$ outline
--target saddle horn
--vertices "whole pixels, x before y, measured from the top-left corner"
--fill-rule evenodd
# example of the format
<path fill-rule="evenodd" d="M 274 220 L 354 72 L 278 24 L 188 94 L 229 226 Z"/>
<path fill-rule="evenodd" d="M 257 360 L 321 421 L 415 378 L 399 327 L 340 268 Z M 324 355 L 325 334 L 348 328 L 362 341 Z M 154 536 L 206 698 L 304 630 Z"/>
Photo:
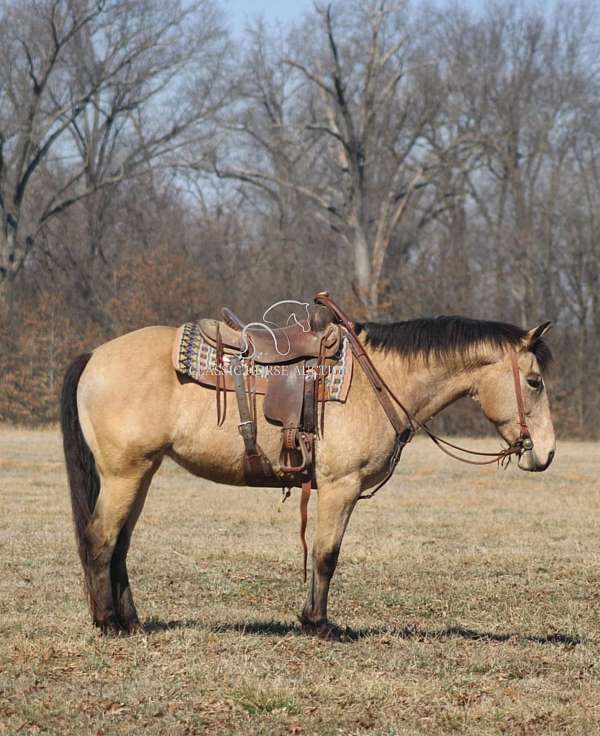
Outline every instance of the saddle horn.
<path fill-rule="evenodd" d="M 245 328 L 245 324 L 233 311 L 226 307 L 222 307 L 222 313 L 223 319 L 226 324 L 233 329 L 237 331 L 241 331 Z"/>

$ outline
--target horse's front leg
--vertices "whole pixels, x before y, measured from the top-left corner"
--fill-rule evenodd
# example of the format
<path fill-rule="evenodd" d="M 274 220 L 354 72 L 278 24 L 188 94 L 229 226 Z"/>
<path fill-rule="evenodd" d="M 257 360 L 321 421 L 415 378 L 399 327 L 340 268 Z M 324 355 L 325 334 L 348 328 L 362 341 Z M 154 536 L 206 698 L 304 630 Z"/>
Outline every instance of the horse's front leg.
<path fill-rule="evenodd" d="M 360 482 L 358 478 L 345 478 L 343 482 L 325 483 L 320 484 L 318 495 L 316 528 L 312 556 L 312 569 L 306 603 L 300 616 L 304 631 L 315 632 L 322 638 L 330 638 L 334 633 L 334 629 L 329 626 L 327 619 L 327 605 L 330 582 L 335 570 L 343 537 L 350 517 L 360 493 Z"/>

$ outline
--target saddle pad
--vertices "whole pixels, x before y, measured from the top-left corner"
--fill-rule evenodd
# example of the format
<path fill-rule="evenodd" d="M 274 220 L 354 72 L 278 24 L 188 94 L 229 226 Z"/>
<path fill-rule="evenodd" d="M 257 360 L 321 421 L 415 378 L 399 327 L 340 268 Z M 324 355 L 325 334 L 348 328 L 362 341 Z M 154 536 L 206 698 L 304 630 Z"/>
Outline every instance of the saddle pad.
<path fill-rule="evenodd" d="M 172 352 L 172 362 L 176 371 L 189 377 L 202 385 L 215 388 L 218 374 L 215 348 L 204 340 L 197 322 L 184 323 L 177 331 Z M 339 359 L 326 360 L 323 372 L 324 400 L 345 401 L 350 387 L 352 375 L 353 357 L 348 340 L 344 335 L 341 345 Z M 303 361 L 287 365 L 270 365 L 252 364 L 251 369 L 255 377 L 256 393 L 265 394 L 269 377 L 273 372 L 283 370 L 299 370 Z M 231 356 L 224 354 L 225 378 L 232 379 L 232 373 L 227 374 L 227 369 Z M 233 382 L 227 379 L 224 386 L 229 390 L 233 390 Z M 250 363 L 245 360 L 244 365 L 246 370 L 250 371 Z"/>

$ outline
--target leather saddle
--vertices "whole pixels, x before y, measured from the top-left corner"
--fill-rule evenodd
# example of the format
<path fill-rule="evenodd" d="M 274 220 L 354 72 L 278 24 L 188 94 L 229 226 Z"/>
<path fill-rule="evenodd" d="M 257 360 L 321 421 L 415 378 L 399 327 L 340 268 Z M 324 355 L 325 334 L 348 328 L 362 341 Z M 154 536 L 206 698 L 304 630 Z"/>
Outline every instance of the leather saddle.
<path fill-rule="evenodd" d="M 192 340 L 199 340 L 204 350 L 214 351 L 215 370 L 209 375 L 203 374 L 199 381 L 216 389 L 217 423 L 222 425 L 227 409 L 227 392 L 235 392 L 240 420 L 238 427 L 245 444 L 244 469 L 247 485 L 289 487 L 314 482 L 314 452 L 319 402 L 325 402 L 326 392 L 322 376 L 328 368 L 337 363 L 342 347 L 342 329 L 327 306 L 315 304 L 310 307 L 307 319 L 282 327 L 271 328 L 261 323 L 247 325 L 227 308 L 222 309 L 223 320 L 203 319 L 194 324 L 195 335 Z M 271 462 L 257 443 L 256 394 L 264 394 L 263 412 L 268 421 L 281 427 L 281 439 L 279 457 Z"/>

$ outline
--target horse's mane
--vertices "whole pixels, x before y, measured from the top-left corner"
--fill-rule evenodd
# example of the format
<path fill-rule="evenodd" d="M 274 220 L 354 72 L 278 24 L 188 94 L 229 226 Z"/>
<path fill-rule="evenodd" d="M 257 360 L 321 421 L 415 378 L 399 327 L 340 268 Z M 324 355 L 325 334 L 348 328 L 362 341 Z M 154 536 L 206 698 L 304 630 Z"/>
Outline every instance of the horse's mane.
<path fill-rule="evenodd" d="M 482 362 L 482 348 L 488 347 L 501 349 L 511 347 L 518 348 L 528 331 L 516 326 L 505 322 L 477 320 L 460 316 L 440 316 L 433 318 L 423 318 L 386 324 L 373 322 L 355 323 L 357 333 L 364 332 L 367 344 L 377 349 L 396 352 L 405 357 L 412 358 L 421 357 L 426 361 L 433 357 L 445 362 L 457 359 L 469 364 Z M 541 370 L 545 370 L 552 360 L 552 354 L 548 345 L 543 339 L 538 339 L 531 348 L 537 360 Z"/>

